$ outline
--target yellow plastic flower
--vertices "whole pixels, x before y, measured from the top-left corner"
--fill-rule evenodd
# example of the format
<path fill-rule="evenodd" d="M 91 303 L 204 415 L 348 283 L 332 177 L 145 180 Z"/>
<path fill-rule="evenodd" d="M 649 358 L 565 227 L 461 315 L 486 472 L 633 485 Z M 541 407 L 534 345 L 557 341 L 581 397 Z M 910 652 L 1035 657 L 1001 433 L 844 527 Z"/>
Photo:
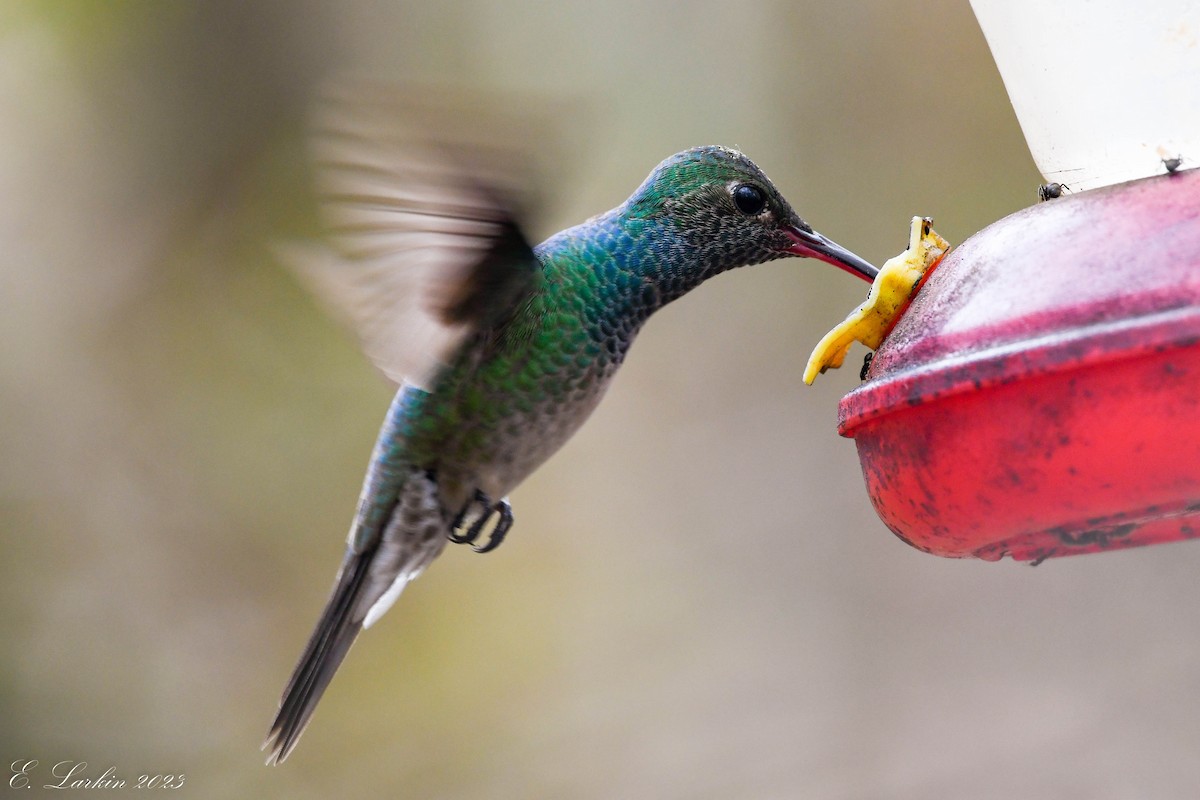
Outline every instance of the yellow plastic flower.
<path fill-rule="evenodd" d="M 846 319 L 823 337 L 808 360 L 804 375 L 805 384 L 812 384 L 818 373 L 841 366 L 853 342 L 858 340 L 872 350 L 877 349 L 914 296 L 923 276 L 945 255 L 950 245 L 932 229 L 932 218 L 913 217 L 908 249 L 886 262 L 875 279 L 866 301 L 848 315 Z"/>

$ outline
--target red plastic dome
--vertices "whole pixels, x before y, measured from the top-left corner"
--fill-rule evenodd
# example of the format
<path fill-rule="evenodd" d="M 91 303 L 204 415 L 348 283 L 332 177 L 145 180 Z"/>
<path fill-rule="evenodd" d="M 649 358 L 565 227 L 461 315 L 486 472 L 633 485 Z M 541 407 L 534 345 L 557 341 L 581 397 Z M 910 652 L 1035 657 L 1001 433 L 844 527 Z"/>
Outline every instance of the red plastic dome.
<path fill-rule="evenodd" d="M 994 223 L 953 250 L 938 266 L 874 358 L 866 381 L 840 403 L 839 432 L 855 439 L 870 496 L 881 519 L 900 537 L 917 548 L 942 556 L 1033 560 L 1200 536 L 1200 174 L 1200 170 L 1132 182 L 1039 204 Z"/>

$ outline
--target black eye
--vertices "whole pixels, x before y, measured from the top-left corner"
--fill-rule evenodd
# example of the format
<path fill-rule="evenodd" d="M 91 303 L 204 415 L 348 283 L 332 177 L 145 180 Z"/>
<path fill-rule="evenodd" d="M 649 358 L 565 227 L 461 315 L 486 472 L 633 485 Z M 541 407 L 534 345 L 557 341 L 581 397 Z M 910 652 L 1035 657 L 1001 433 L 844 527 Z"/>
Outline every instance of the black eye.
<path fill-rule="evenodd" d="M 766 199 L 763 192 L 755 186 L 747 184 L 739 184 L 732 191 L 733 200 L 738 210 L 747 215 L 753 216 L 759 214 L 763 209 L 766 203 Z"/>

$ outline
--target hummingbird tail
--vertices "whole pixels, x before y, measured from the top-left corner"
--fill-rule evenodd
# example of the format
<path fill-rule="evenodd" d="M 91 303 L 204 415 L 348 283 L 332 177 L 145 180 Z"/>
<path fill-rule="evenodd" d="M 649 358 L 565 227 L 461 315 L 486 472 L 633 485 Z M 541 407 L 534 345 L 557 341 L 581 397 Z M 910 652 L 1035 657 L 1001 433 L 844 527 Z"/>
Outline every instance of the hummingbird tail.
<path fill-rule="evenodd" d="M 374 506 L 370 501 L 377 490 L 374 466 L 368 474 L 364 497 L 349 538 L 348 547 L 329 600 L 283 694 L 279 708 L 262 749 L 268 751 L 267 764 L 277 764 L 286 759 L 306 727 L 319 700 L 359 633 L 387 610 L 410 580 L 418 576 L 445 546 L 447 518 L 440 504 L 436 480 L 424 471 L 412 470 L 400 477 L 400 485 L 383 530 L 374 536 L 359 537 Z M 391 429 L 385 425 L 385 436 Z"/>
<path fill-rule="evenodd" d="M 268 750 L 266 764 L 273 765 L 283 762 L 298 742 L 326 688 L 363 627 L 362 618 L 356 619 L 353 613 L 370 570 L 370 558 L 350 552 L 343 566 L 335 588 L 282 696 L 279 709 L 261 749 Z"/>

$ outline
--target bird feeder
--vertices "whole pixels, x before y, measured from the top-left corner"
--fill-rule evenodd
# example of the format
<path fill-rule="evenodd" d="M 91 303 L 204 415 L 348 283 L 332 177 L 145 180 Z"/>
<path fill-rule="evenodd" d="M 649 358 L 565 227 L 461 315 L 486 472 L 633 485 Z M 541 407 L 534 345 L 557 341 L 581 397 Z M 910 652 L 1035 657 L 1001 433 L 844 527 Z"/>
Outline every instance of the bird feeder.
<path fill-rule="evenodd" d="M 919 549 L 941 556 L 1033 560 L 1200 537 L 1200 171 L 1181 170 L 1200 155 L 1200 111 L 1193 82 L 1200 73 L 1200 17 L 1194 8 L 1139 10 L 1146 27 L 1142 52 L 1135 47 L 1139 26 L 1121 17 L 1118 1 L 1077 8 L 1072 22 L 1119 31 L 1121 47 L 1088 54 L 1070 49 L 1089 40 L 1085 30 L 1059 36 L 1037 13 L 1069 14 L 1072 3 L 974 2 L 1037 163 L 1047 178 L 1074 190 L 1001 219 L 960 244 L 938 265 L 874 357 L 864 383 L 839 403 L 839 431 L 856 442 L 870 497 L 880 517 L 896 535 Z M 1154 125 L 1134 131 L 1112 131 L 1111 98 L 1119 95 L 1150 103 Z M 1170 88 L 1183 64 L 1190 65 L 1182 95 Z M 1136 85 L 1122 89 L 1101 76 L 1111 72 Z M 1081 77 L 1062 80 L 1057 64 Z"/>

